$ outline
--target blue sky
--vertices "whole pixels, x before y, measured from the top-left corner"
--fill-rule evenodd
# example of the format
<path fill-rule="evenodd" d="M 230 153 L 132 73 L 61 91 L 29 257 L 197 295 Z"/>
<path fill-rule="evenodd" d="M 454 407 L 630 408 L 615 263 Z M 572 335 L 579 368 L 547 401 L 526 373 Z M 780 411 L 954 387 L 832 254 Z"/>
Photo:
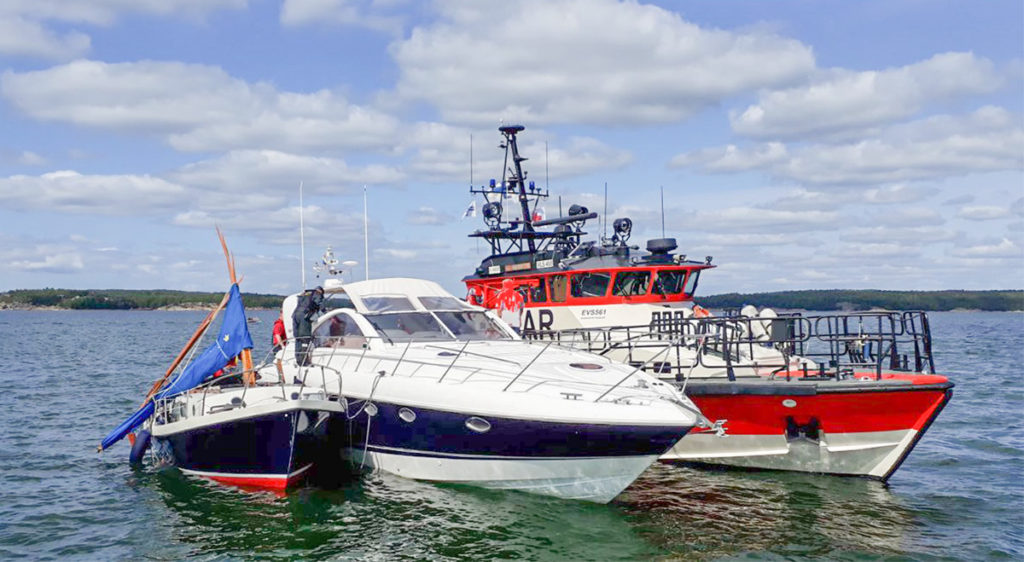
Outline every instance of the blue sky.
<path fill-rule="evenodd" d="M 690 257 L 712 255 L 719 267 L 702 280 L 703 294 L 813 288 L 982 289 L 1024 288 L 1024 8 L 1019 1 L 969 2 L 621 2 L 609 0 L 486 1 L 214 0 L 6 0 L 0 10 L 0 289 L 52 287 L 220 290 L 227 279 L 213 225 L 223 228 L 249 291 L 287 293 L 299 288 L 299 182 L 303 184 L 307 264 L 331 244 L 339 258 L 361 262 L 350 277 L 363 278 L 362 193 L 369 195 L 370 276 L 423 276 L 461 293 L 460 279 L 484 257 L 483 248 L 465 234 L 482 227 L 481 219 L 459 219 L 469 202 L 469 147 L 472 134 L 476 185 L 501 174 L 498 125 L 502 120 L 526 125 L 519 143 L 532 179 L 563 199 L 600 211 L 607 181 L 610 218 L 632 216 L 635 242 L 660 235 L 659 186 L 664 188 L 667 231 Z"/>

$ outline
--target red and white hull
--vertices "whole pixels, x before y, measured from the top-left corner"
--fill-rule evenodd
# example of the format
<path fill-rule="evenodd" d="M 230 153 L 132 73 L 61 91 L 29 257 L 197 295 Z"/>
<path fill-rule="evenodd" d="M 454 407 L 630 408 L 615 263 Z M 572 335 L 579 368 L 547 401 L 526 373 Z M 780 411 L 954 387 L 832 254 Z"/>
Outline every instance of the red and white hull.
<path fill-rule="evenodd" d="M 892 374 L 880 381 L 865 376 L 851 381 L 826 381 L 739 379 L 735 382 L 706 380 L 690 381 L 685 392 L 708 418 L 715 421 L 724 420 L 725 435 L 695 431 L 668 451 L 660 460 L 760 469 L 781 470 L 868 477 L 885 480 L 897 469 L 951 397 L 953 385 L 944 376 Z"/>

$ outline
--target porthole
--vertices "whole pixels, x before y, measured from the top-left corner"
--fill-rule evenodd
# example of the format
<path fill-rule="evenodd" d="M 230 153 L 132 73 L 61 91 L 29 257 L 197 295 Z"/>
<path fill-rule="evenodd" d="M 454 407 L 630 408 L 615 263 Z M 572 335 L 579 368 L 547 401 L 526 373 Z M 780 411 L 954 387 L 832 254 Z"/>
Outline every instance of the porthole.
<path fill-rule="evenodd" d="M 416 418 L 416 413 L 409 408 L 401 407 L 398 414 L 399 418 L 408 423 L 412 423 Z"/>
<path fill-rule="evenodd" d="M 376 405 L 372 403 L 366 403 L 364 410 L 368 416 L 374 416 L 378 413 L 378 409 Z"/>
<path fill-rule="evenodd" d="M 465 423 L 466 427 L 475 432 L 480 433 L 485 433 L 491 429 L 491 424 L 486 420 L 475 416 L 467 419 Z"/>

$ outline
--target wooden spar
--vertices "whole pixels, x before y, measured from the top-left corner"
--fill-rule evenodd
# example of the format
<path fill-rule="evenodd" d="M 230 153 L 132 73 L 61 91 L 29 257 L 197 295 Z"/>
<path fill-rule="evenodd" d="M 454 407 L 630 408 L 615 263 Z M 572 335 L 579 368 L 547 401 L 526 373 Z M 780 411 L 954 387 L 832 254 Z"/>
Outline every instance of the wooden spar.
<path fill-rule="evenodd" d="M 250 349 L 244 349 L 241 353 L 243 372 L 243 380 L 246 385 L 250 385 L 255 384 L 255 374 L 253 370 L 253 363 Z M 235 263 L 233 255 L 228 250 L 225 239 L 218 226 L 216 229 L 225 257 L 231 282 L 233 285 L 239 283 L 236 274 Z"/>
<path fill-rule="evenodd" d="M 230 291 L 223 296 L 222 300 L 215 310 L 211 311 L 208 315 L 202 322 L 185 346 L 168 369 L 163 377 L 154 383 L 140 407 L 145 405 L 159 390 L 199 339 L 205 332 L 209 325 L 219 312 L 225 307 L 230 296 Z"/>

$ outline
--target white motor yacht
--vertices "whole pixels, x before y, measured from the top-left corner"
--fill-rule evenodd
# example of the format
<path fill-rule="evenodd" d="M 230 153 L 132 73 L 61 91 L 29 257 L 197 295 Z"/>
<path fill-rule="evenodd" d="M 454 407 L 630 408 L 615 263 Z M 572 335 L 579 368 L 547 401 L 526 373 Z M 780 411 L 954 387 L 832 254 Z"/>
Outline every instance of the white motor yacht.
<path fill-rule="evenodd" d="M 324 313 L 313 323 L 310 346 L 295 346 L 294 327 L 287 321 L 288 344 L 277 353 L 278 364 L 263 368 L 261 378 L 268 381 L 282 373 L 286 383 L 336 391 L 348 421 L 349 441 L 344 451 L 353 465 L 415 479 L 467 484 L 608 503 L 700 421 L 699 410 L 674 388 L 634 367 L 556 344 L 524 341 L 493 313 L 459 300 L 431 281 L 397 278 L 343 284 L 331 278 L 325 282 Z M 290 320 L 301 295 L 286 298 L 282 317 Z"/>

